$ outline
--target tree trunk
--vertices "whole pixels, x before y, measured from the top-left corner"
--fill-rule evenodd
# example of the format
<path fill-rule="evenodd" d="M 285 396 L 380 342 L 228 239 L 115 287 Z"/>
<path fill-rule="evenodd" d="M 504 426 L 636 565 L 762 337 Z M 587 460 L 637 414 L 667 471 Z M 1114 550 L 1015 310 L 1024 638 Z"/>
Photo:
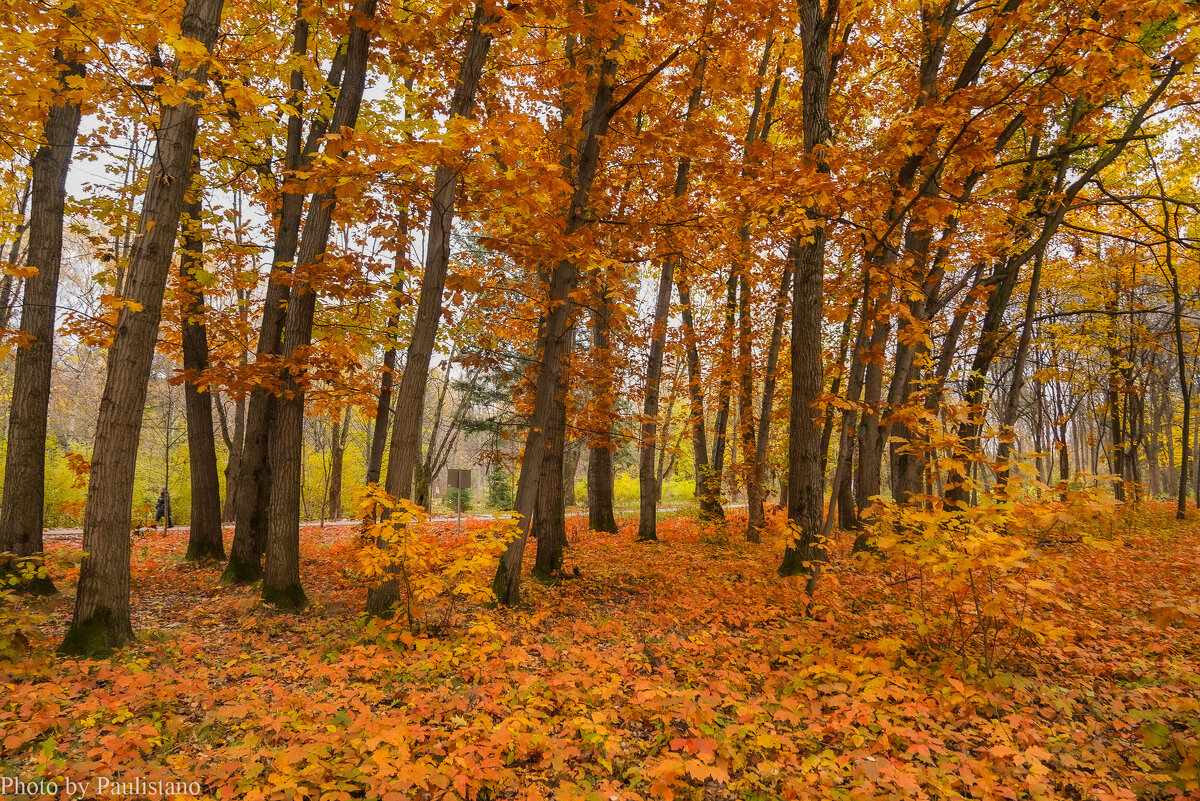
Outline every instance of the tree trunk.
<path fill-rule="evenodd" d="M 663 258 L 660 271 L 660 280 L 656 300 L 647 369 L 639 459 L 639 522 L 638 539 L 644 541 L 657 539 L 656 523 L 660 484 L 655 468 L 654 452 L 656 447 L 661 377 L 672 288 L 679 255 L 672 253 Z M 685 125 L 692 121 L 700 105 L 708 51 L 702 48 L 692 72 L 692 88 L 684 120 Z M 687 193 L 691 164 L 690 159 L 682 158 L 677 166 L 673 196 L 678 199 Z M 706 5 L 704 30 L 707 32 L 713 9 L 713 2 Z"/>
<path fill-rule="evenodd" d="M 618 531 L 613 510 L 615 476 L 613 469 L 612 450 L 611 391 L 612 383 L 606 370 L 597 384 L 595 403 L 599 408 L 604 428 L 592 441 L 589 448 L 588 481 L 589 530 L 613 533 Z M 593 351 L 599 355 L 597 361 L 605 360 L 610 356 L 608 314 L 603 289 L 596 301 L 597 307 L 593 314 Z M 652 528 L 647 539 L 657 538 Z M 565 384 L 562 388 L 565 397 Z"/>
<path fill-rule="evenodd" d="M 809 208 L 810 229 L 798 250 L 792 300 L 791 364 L 792 368 L 789 449 L 788 520 L 795 537 L 787 546 L 779 571 L 781 575 L 807 574 L 806 588 L 810 597 L 815 590 L 821 564 L 827 561 L 827 546 L 822 535 L 824 480 L 821 470 L 820 431 L 814 420 L 814 406 L 823 388 L 823 374 L 821 333 L 823 318 L 823 283 L 826 231 L 822 209 Z M 833 139 L 828 113 L 831 78 L 829 55 L 830 34 L 837 14 L 838 0 L 828 0 L 823 10 L 821 0 L 799 0 L 804 66 L 802 91 L 803 97 L 804 149 L 809 158 L 814 158 L 820 172 L 829 172 L 828 164 L 815 151 Z"/>
<path fill-rule="evenodd" d="M 203 241 L 200 217 L 202 209 L 199 181 L 191 188 L 194 196 L 186 202 L 181 240 L 179 296 L 183 365 L 188 375 L 184 388 L 192 499 L 189 539 L 185 560 L 225 559 L 221 514 L 220 487 L 215 448 L 215 434 L 212 416 L 212 396 L 202 382 L 203 374 L 208 368 L 208 343 L 204 315 L 204 297 L 197 276 L 202 272 Z M 194 155 L 196 175 L 199 174 L 199 150 Z"/>
<path fill-rule="evenodd" d="M 537 543 L 533 576 L 542 581 L 551 581 L 561 572 L 566 535 L 564 495 L 562 487 L 565 436 L 566 410 L 564 403 L 557 407 L 549 417 L 545 434 L 547 447 L 541 463 L 541 475 L 538 480 L 539 493 L 530 526 Z M 567 392 L 567 369 L 557 371 L 560 383 L 555 392 L 565 399 Z"/>
<path fill-rule="evenodd" d="M 31 210 L 26 264 L 38 271 L 25 281 L 21 331 L 28 345 L 17 349 L 9 423 L 2 509 L 0 513 L 0 550 L 23 558 L 44 550 L 43 531 L 46 434 L 53 359 L 54 320 L 62 252 L 67 176 L 81 117 L 81 105 L 59 96 L 50 108 L 43 132 L 45 140 L 32 158 Z M 58 91 L 68 92 L 70 79 L 84 75 L 84 68 L 71 53 L 56 48 L 55 61 L 62 71 Z M 44 594 L 55 592 L 50 578 L 35 579 L 25 586 L 30 592 Z M 66 14 L 75 18 L 80 13 L 73 5 Z"/>
<path fill-rule="evenodd" d="M 438 166 L 434 176 L 434 188 L 427 229 L 425 261 L 417 313 L 401 379 L 398 388 L 392 435 L 388 457 L 386 491 L 394 497 L 407 498 L 411 495 L 414 470 L 419 453 L 420 426 L 428 380 L 429 367 L 442 312 L 442 298 L 450 254 L 450 235 L 453 225 L 456 195 L 460 165 L 451 163 Z M 450 107 L 450 116 L 470 118 L 474 113 L 476 93 L 492 38 L 489 26 L 495 18 L 482 1 L 475 8 L 471 31 L 463 57 Z M 380 615 L 389 610 L 399 597 L 399 587 L 394 581 L 388 580 L 367 590 L 367 614 Z"/>
<path fill-rule="evenodd" d="M 343 516 L 342 487 L 344 457 L 351 419 L 351 409 L 337 409 L 331 425 L 331 471 L 329 487 L 328 517 L 332 520 L 340 520 Z"/>
<path fill-rule="evenodd" d="M 548 311 L 539 347 L 541 363 L 534 390 L 534 410 L 530 419 L 517 487 L 515 510 L 520 516 L 520 535 L 510 543 L 501 558 L 493 584 L 493 590 L 500 605 L 519 604 L 521 564 L 532 515 L 539 492 L 540 477 L 545 474 L 543 463 L 549 450 L 547 441 L 549 426 L 555 418 L 556 408 L 564 405 L 566 400 L 563 390 L 567 385 L 565 361 L 573 338 L 570 296 L 578 283 L 578 271 L 573 259 L 562 259 L 553 270 L 548 287 Z M 595 77 L 597 85 L 578 152 L 579 158 L 564 233 L 568 237 L 591 223 L 588 198 L 599 164 L 601 140 L 613 113 L 613 86 L 623 37 L 618 36 L 607 51 Z"/>
<path fill-rule="evenodd" d="M 265 387 L 258 386 L 252 391 L 248 405 L 245 432 L 239 470 L 235 530 L 228 563 L 222 579 L 233 583 L 250 584 L 262 577 L 262 558 L 266 547 L 271 465 L 268 459 L 268 437 L 275 411 L 275 400 Z M 268 280 L 256 353 L 256 364 L 267 364 L 280 353 L 290 287 L 280 279 L 290 273 L 296 258 L 305 197 L 304 184 L 295 179 L 296 172 L 308 166 L 328 128 L 328 120 L 320 117 L 314 120 L 306 141 L 302 142 L 302 121 L 297 113 L 289 116 L 282 182 L 283 189 L 272 257 L 272 273 Z M 293 55 L 305 56 L 308 46 L 308 24 L 305 20 L 303 3 L 299 0 L 294 34 Z M 327 92 L 336 91 L 340 85 L 346 65 L 346 49 L 342 46 L 334 57 L 327 79 Z M 290 83 L 292 104 L 299 107 L 306 82 L 303 72 L 297 68 L 291 74 Z"/>
<path fill-rule="evenodd" d="M 568 444 L 564 453 L 563 475 L 564 491 L 564 502 L 566 506 L 572 507 L 578 504 L 575 482 L 580 456 L 580 445 L 578 440 Z"/>
<path fill-rule="evenodd" d="M 865 407 L 860 420 L 858 440 L 859 450 L 855 487 L 858 510 L 864 510 L 872 504 L 871 499 L 881 493 L 881 469 L 884 445 L 880 423 L 884 353 L 891 331 L 890 322 L 881 314 L 877 314 L 872 321 L 872 332 L 869 348 L 869 355 L 865 357 L 865 376 L 863 384 L 863 400 Z M 890 294 L 883 294 L 875 307 L 880 311 L 890 303 Z"/>
<path fill-rule="evenodd" d="M 618 531 L 613 510 L 615 479 L 613 468 L 612 452 L 606 445 L 594 445 L 589 448 L 587 475 L 589 517 L 589 530 L 603 532 L 614 533 Z"/>
<path fill-rule="evenodd" d="M 1025 367 L 1033 335 L 1033 321 L 1036 311 L 1044 253 L 1039 252 L 1034 259 L 1021 329 L 1016 353 L 1014 357 L 1013 374 L 1001 422 L 1001 436 L 998 455 L 999 469 L 998 482 L 1005 497 L 1011 497 L 1012 489 L 1009 484 L 1011 476 L 1011 466 L 1010 461 L 1013 448 L 1013 441 L 1020 400 L 1025 381 Z"/>
<path fill-rule="evenodd" d="M 96 430 L 83 533 L 84 553 L 73 618 L 60 649 L 67 654 L 98 655 L 127 643 L 133 636 L 130 617 L 130 533 L 134 473 L 152 359 L 161 316 L 163 297 L 191 169 L 197 126 L 197 98 L 196 93 L 162 112 L 156 154 L 151 167 L 134 245 L 130 254 L 125 298 L 133 302 L 121 308 L 108 358 L 106 378 Z M 205 51 L 211 50 L 219 29 L 223 0 L 188 0 L 183 10 L 181 35 L 196 40 Z M 175 65 L 178 80 L 203 85 L 207 74 L 207 60 L 189 58 Z"/>
<path fill-rule="evenodd" d="M 387 434 L 391 422 L 392 402 L 392 394 L 397 355 L 397 349 L 393 342 L 385 351 L 380 389 L 377 399 L 376 412 L 374 420 L 365 483 L 378 483 L 382 472 L 382 457 L 387 444 Z M 385 325 L 389 338 L 394 337 L 395 329 L 399 321 L 399 309 L 404 280 L 404 266 L 407 262 L 402 253 L 408 238 L 408 225 L 403 225 L 397 248 L 394 277 L 395 306 Z"/>
<path fill-rule="evenodd" d="M 267 439 L 271 467 L 267 537 L 262 589 L 263 600 L 283 609 L 301 608 L 306 602 L 299 575 L 299 537 L 303 423 L 305 389 L 294 369 L 283 368 L 280 396 L 275 399 L 275 411 Z M 310 343 L 318 288 L 312 285 L 312 275 L 326 250 L 336 198 L 332 190 L 315 193 L 310 202 L 289 300 L 281 355 L 287 360 L 296 360 Z M 352 25 L 347 48 L 345 84 L 339 92 L 330 127 L 335 131 L 355 127 L 364 91 L 376 0 L 365 0 L 356 4 L 351 14 Z"/>
<path fill-rule="evenodd" d="M 731 268 L 727 284 L 724 327 L 722 338 L 723 357 L 720 364 L 721 374 L 717 391 L 717 408 L 713 429 L 713 449 L 709 466 L 706 487 L 714 496 L 715 502 L 719 505 L 722 492 L 724 460 L 727 448 L 727 432 L 732 396 L 734 365 L 733 349 L 737 291 L 737 270 Z"/>
<path fill-rule="evenodd" d="M 9 245 L 9 253 L 7 261 L 13 266 L 19 263 L 24 236 L 31 221 L 26 217 L 32 192 L 32 181 L 27 177 L 18 206 L 22 222 L 16 227 L 12 241 Z M 9 328 L 21 281 L 10 274 L 5 274 L 0 284 L 0 330 Z M 68 13 L 78 13 L 73 5 Z M 63 192 L 65 201 L 65 186 Z M 54 113 L 53 108 L 50 113 Z"/>
<path fill-rule="evenodd" d="M 234 429 L 232 435 L 226 438 L 229 455 L 225 472 L 226 494 L 222 518 L 224 523 L 232 523 L 236 518 L 236 501 L 238 493 L 238 477 L 240 473 L 240 460 L 245 436 L 246 414 L 246 400 L 244 396 L 236 401 L 234 413 Z M 223 416 L 224 412 L 218 398 L 218 410 Z"/>
<path fill-rule="evenodd" d="M 793 253 L 789 253 L 789 260 L 784 269 L 777 295 L 770 342 L 765 370 L 763 393 L 751 475 L 747 483 L 748 497 L 748 516 L 747 539 L 752 542 L 760 542 L 762 530 L 765 526 L 765 505 L 766 493 L 764 481 L 771 428 L 771 416 L 776 385 L 776 373 L 782 341 L 782 331 L 792 278 L 791 259 Z"/>
<path fill-rule="evenodd" d="M 695 494 L 699 507 L 698 519 L 702 521 L 724 519 L 724 513 L 719 500 L 719 487 L 713 480 L 709 467 L 705 414 L 704 392 L 697 341 L 694 324 L 688 283 L 681 276 L 677 282 L 680 297 L 681 315 L 688 372 L 690 409 L 689 416 L 693 444 L 695 481 Z"/>

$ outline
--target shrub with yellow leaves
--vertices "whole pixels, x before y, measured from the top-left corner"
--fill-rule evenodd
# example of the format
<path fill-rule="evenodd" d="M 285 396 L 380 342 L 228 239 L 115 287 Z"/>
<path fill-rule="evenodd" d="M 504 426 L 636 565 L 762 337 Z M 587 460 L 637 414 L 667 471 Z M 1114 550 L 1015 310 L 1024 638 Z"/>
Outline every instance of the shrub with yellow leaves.
<path fill-rule="evenodd" d="M 408 500 L 395 498 L 373 483 L 363 490 L 358 516 L 365 521 L 363 536 L 365 543 L 360 552 L 361 568 L 365 578 L 377 585 L 386 581 L 396 581 L 399 589 L 399 600 L 396 605 L 400 619 L 411 634 L 442 631 L 454 625 L 462 608 L 494 603 L 490 579 L 497 557 L 519 532 L 515 515 L 500 515 L 484 527 L 470 527 L 460 535 L 439 532 L 431 525 L 424 509 Z"/>
<path fill-rule="evenodd" d="M 1037 609 L 1061 603 L 1052 591 L 1061 566 L 1061 557 L 1042 548 L 1036 529 L 1020 526 L 1011 504 L 987 498 L 981 505 L 964 509 L 944 509 L 898 505 L 877 501 L 871 521 L 876 552 L 863 558 L 881 560 L 889 575 L 884 585 L 907 616 L 919 645 L 934 653 L 950 651 L 959 656 L 965 668 L 972 664 L 992 676 L 1000 662 L 1021 646 L 1033 646 L 1063 634 L 1059 628 L 1040 619 Z"/>

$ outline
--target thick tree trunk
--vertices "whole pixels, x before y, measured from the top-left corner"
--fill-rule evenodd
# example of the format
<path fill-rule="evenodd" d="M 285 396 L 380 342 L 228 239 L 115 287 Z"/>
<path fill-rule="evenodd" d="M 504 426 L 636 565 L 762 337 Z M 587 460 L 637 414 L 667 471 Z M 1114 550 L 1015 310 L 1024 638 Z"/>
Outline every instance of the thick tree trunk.
<path fill-rule="evenodd" d="M 434 189 L 428 222 L 425 261 L 417 312 L 412 335 L 398 389 L 387 468 L 386 491 L 396 498 L 409 498 L 412 492 L 413 475 L 419 454 L 420 428 L 430 365 L 442 311 L 442 298 L 450 254 L 450 235 L 453 225 L 458 178 L 461 167 L 457 164 L 449 163 L 437 167 L 434 177 Z M 488 25 L 495 20 L 484 2 L 479 2 L 475 9 L 470 36 L 467 42 L 450 108 L 451 117 L 473 117 L 479 80 L 492 39 Z M 399 587 L 394 581 L 388 580 L 368 590 L 366 607 L 369 614 L 380 615 L 388 611 L 399 597 Z"/>
<path fill-rule="evenodd" d="M 204 297 L 196 277 L 202 270 L 201 202 L 199 186 L 193 186 L 194 197 L 186 202 L 181 240 L 179 294 L 183 365 L 189 376 L 184 387 L 192 501 L 188 548 L 185 557 L 187 561 L 225 558 L 221 514 L 220 488 L 215 447 L 215 434 L 212 416 L 212 396 L 202 382 L 203 373 L 208 367 L 208 343 L 204 315 Z M 195 170 L 199 170 L 199 154 L 197 150 Z"/>
<path fill-rule="evenodd" d="M 43 551 L 43 527 L 47 417 L 52 372 L 54 324 L 62 249 L 67 177 L 81 116 L 80 104 L 58 97 L 50 108 L 43 132 L 45 140 L 32 158 L 31 212 L 29 224 L 29 242 L 26 263 L 38 271 L 25 281 L 21 328 L 28 345 L 17 350 L 8 432 L 3 502 L 0 512 L 0 551 L 24 557 Z M 56 49 L 55 60 L 61 71 L 59 92 L 69 91 L 69 80 L 84 75 L 84 67 L 70 54 Z M 31 592 L 47 594 L 55 591 L 50 578 L 31 580 L 25 587 Z M 77 17 L 78 12 L 73 6 L 68 13 Z"/>
<path fill-rule="evenodd" d="M 611 397 L 612 383 L 609 372 L 605 371 L 596 383 L 596 396 L 595 401 L 603 430 L 593 437 L 589 447 L 588 482 L 589 530 L 613 533 L 618 531 L 613 508 L 615 479 L 612 456 L 612 442 Z M 597 363 L 610 357 L 608 314 L 602 291 L 596 301 L 597 307 L 593 314 L 593 349 L 597 355 Z M 657 538 L 651 529 L 649 539 Z M 565 384 L 561 388 L 565 396 Z"/>
<path fill-rule="evenodd" d="M 547 447 L 541 463 L 541 475 L 538 480 L 539 492 L 533 517 L 530 522 L 531 534 L 535 537 L 537 544 L 533 574 L 538 580 L 551 581 L 561 572 L 566 534 L 564 494 L 562 488 L 562 478 L 565 440 L 566 406 L 565 402 L 553 408 L 545 434 Z M 556 395 L 565 399 L 567 392 L 567 370 L 563 369 L 557 372 L 560 384 L 555 390 Z"/>
<path fill-rule="evenodd" d="M 262 589 L 263 600 L 284 609 L 301 608 L 306 602 L 299 575 L 299 536 L 304 396 L 304 387 L 296 371 L 284 367 L 280 397 L 275 398 L 275 412 L 267 439 L 271 469 L 267 537 Z M 285 361 L 298 359 L 311 341 L 317 290 L 311 283 L 312 275 L 326 250 L 336 198 L 332 191 L 315 192 L 310 202 L 287 311 L 282 352 Z M 330 127 L 335 131 L 355 127 L 364 91 L 376 0 L 365 0 L 356 4 L 351 14 L 352 25 L 347 47 L 345 83 L 338 95 Z"/>
<path fill-rule="evenodd" d="M 826 231 L 822 210 L 814 208 L 808 212 L 812 228 L 798 250 L 793 293 L 791 351 L 792 375 L 789 445 L 788 521 L 795 535 L 787 547 L 779 571 L 781 575 L 807 574 L 807 594 L 813 595 L 821 566 L 827 559 L 827 547 L 822 533 L 824 480 L 821 470 L 820 431 L 814 420 L 814 406 L 823 388 L 823 374 L 821 333 L 823 318 L 823 283 Z M 804 150 L 823 173 L 829 168 L 814 151 L 833 139 L 828 112 L 831 79 L 829 55 L 830 34 L 837 14 L 838 0 L 829 0 L 823 9 L 821 0 L 799 0 L 804 65 L 803 88 Z"/>
<path fill-rule="evenodd" d="M 106 379 L 97 423 L 83 532 L 84 553 L 73 618 L 60 649 L 67 654 L 96 655 L 123 645 L 133 638 L 130 616 L 130 534 L 134 472 L 152 359 L 161 316 L 163 297 L 191 169 L 197 126 L 196 98 L 192 96 L 162 111 L 156 155 L 152 163 L 134 245 L 131 252 L 125 297 L 132 302 L 121 308 L 108 358 Z M 208 51 L 216 40 L 223 0 L 188 0 L 183 11 L 181 33 Z M 201 85 L 206 81 L 207 57 L 185 59 L 174 68 L 179 79 Z"/>
<path fill-rule="evenodd" d="M 616 534 L 618 530 L 613 509 L 615 486 L 612 452 L 606 445 L 594 445 L 589 448 L 587 475 L 589 517 L 589 530 Z"/>

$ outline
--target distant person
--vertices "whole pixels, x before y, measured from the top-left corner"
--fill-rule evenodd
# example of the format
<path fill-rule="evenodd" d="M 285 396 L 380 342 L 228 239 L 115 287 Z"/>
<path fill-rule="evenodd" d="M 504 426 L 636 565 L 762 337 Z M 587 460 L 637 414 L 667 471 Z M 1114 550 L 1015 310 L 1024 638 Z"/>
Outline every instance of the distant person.
<path fill-rule="evenodd" d="M 165 528 L 168 529 L 172 527 L 173 523 L 170 514 L 170 496 L 167 488 L 163 486 L 157 501 L 155 513 L 156 514 L 155 521 L 156 525 L 161 520 L 166 519 Z"/>

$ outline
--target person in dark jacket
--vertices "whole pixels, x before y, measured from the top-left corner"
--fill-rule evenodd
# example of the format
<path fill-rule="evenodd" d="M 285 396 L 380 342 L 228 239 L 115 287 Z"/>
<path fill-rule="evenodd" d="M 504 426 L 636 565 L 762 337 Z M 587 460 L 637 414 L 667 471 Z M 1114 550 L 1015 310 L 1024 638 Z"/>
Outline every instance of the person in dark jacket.
<path fill-rule="evenodd" d="M 167 488 L 163 486 L 157 501 L 155 513 L 156 514 L 155 521 L 157 525 L 157 522 L 166 518 L 166 529 L 171 528 L 173 524 L 170 514 L 170 497 Z"/>

